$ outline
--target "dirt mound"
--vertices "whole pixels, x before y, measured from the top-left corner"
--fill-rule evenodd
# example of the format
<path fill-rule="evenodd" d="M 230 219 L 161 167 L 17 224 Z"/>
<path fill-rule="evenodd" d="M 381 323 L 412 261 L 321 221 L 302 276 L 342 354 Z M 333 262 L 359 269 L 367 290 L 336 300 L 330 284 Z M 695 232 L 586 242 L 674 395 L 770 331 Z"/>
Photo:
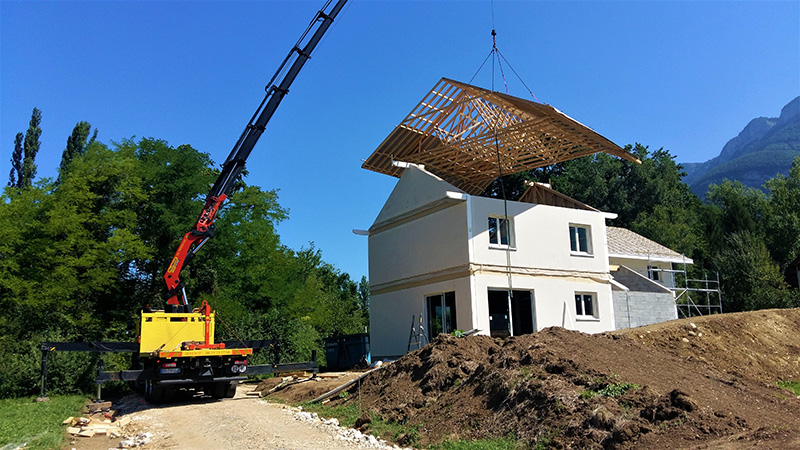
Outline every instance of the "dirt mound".
<path fill-rule="evenodd" d="M 516 437 L 551 448 L 671 449 L 676 448 L 800 448 L 800 400 L 775 385 L 778 380 L 800 379 L 800 310 L 773 310 L 681 320 L 629 330 L 592 335 L 552 327 L 535 334 L 501 340 L 483 336 L 463 338 L 440 336 L 431 344 L 366 377 L 347 397 L 334 400 L 335 404 L 356 401 L 386 419 L 420 426 L 421 444 L 449 439 L 474 439 L 506 436 L 512 432 Z"/>

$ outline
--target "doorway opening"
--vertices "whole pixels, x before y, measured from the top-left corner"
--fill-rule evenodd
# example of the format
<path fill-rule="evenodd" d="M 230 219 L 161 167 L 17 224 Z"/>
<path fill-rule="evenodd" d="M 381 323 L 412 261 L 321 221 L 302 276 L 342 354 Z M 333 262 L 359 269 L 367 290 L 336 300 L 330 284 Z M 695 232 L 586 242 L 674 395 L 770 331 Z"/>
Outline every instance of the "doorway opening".
<path fill-rule="evenodd" d="M 501 338 L 533 333 L 535 329 L 535 318 L 533 312 L 533 297 L 531 291 L 513 291 L 509 306 L 508 290 L 488 290 L 490 329 L 491 336 Z"/>
<path fill-rule="evenodd" d="M 455 293 L 453 291 L 426 297 L 429 341 L 441 333 L 452 333 L 456 328 Z"/>

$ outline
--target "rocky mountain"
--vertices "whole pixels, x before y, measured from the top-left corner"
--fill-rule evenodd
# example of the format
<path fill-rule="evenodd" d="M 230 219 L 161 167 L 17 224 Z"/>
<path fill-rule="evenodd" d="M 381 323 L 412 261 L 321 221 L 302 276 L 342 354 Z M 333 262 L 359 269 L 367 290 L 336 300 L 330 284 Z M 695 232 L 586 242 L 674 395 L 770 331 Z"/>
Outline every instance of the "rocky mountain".
<path fill-rule="evenodd" d="M 682 163 L 687 174 L 683 181 L 688 184 L 698 196 L 703 197 L 710 184 L 720 184 L 724 179 L 737 180 L 750 187 L 763 188 L 762 183 L 780 173 L 787 174 L 794 159 L 800 155 L 800 95 L 782 108 L 780 116 L 776 118 L 759 117 L 751 120 L 739 134 L 726 143 L 721 152 L 717 157 L 702 163 Z"/>

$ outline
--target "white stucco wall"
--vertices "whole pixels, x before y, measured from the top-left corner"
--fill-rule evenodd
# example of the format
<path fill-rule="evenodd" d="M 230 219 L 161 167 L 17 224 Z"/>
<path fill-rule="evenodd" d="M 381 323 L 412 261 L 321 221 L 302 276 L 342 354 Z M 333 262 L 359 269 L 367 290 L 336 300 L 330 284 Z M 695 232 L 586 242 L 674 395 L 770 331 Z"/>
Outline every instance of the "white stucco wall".
<path fill-rule="evenodd" d="M 372 286 L 379 286 L 388 282 L 412 278 L 416 276 L 422 276 L 459 266 L 463 266 L 468 262 L 466 206 L 465 201 L 385 230 L 369 235 L 369 279 Z"/>
<path fill-rule="evenodd" d="M 456 300 L 456 328 L 466 330 L 474 328 L 473 313 L 470 297 L 469 277 L 466 277 L 398 290 L 386 293 L 370 296 L 370 327 L 371 331 L 370 342 L 373 360 L 398 357 L 406 353 L 408 346 L 413 314 L 418 325 L 419 315 L 423 313 L 423 323 L 427 327 L 428 320 L 425 302 L 426 297 L 446 292 L 454 291 Z"/>
<path fill-rule="evenodd" d="M 604 215 L 598 212 L 516 202 L 508 202 L 508 215 L 513 221 L 515 248 L 511 252 L 511 266 L 608 273 L 608 263 Z M 493 216 L 502 216 L 504 212 L 503 201 L 481 197 L 471 197 L 472 202 L 474 263 L 481 264 L 506 265 L 506 250 L 489 244 L 488 217 Z M 592 256 L 573 255 L 570 250 L 569 224 L 587 225 L 591 228 Z"/>
<path fill-rule="evenodd" d="M 589 333 L 594 333 L 613 330 L 615 324 L 610 284 L 582 278 L 527 276 L 513 276 L 512 281 L 512 289 L 516 291 L 531 291 L 533 301 L 536 332 L 553 325 Z M 475 275 L 476 314 L 476 328 L 480 329 L 482 334 L 488 335 L 490 329 L 488 299 L 488 290 L 508 290 L 508 277 L 503 275 L 479 275 Z M 598 311 L 596 319 L 576 318 L 574 295 L 577 292 L 596 293 Z"/>

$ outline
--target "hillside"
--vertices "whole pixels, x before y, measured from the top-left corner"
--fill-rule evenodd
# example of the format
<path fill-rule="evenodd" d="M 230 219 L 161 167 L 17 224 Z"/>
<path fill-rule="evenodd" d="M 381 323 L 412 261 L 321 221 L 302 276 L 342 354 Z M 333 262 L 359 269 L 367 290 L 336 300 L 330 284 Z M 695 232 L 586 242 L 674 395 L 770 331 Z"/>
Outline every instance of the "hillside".
<path fill-rule="evenodd" d="M 750 121 L 744 129 L 727 143 L 717 157 L 702 163 L 683 163 L 687 174 L 684 180 L 698 196 L 704 196 L 710 184 L 718 184 L 725 179 L 737 180 L 750 187 L 761 188 L 764 182 L 779 173 L 786 174 L 794 158 L 800 155 L 800 97 L 796 97 L 782 108 L 780 117 L 774 118 L 759 117 Z"/>
<path fill-rule="evenodd" d="M 502 340 L 480 335 L 463 338 L 442 335 L 428 345 L 367 376 L 358 387 L 330 402 L 333 406 L 353 402 L 387 420 L 419 426 L 419 446 L 447 439 L 476 439 L 509 435 L 550 448 L 672 449 L 677 448 L 731 449 L 752 448 L 800 448 L 800 399 L 775 384 L 780 380 L 800 380 L 800 309 L 726 314 L 672 321 L 645 327 L 592 335 L 552 327 L 535 334 Z"/>

